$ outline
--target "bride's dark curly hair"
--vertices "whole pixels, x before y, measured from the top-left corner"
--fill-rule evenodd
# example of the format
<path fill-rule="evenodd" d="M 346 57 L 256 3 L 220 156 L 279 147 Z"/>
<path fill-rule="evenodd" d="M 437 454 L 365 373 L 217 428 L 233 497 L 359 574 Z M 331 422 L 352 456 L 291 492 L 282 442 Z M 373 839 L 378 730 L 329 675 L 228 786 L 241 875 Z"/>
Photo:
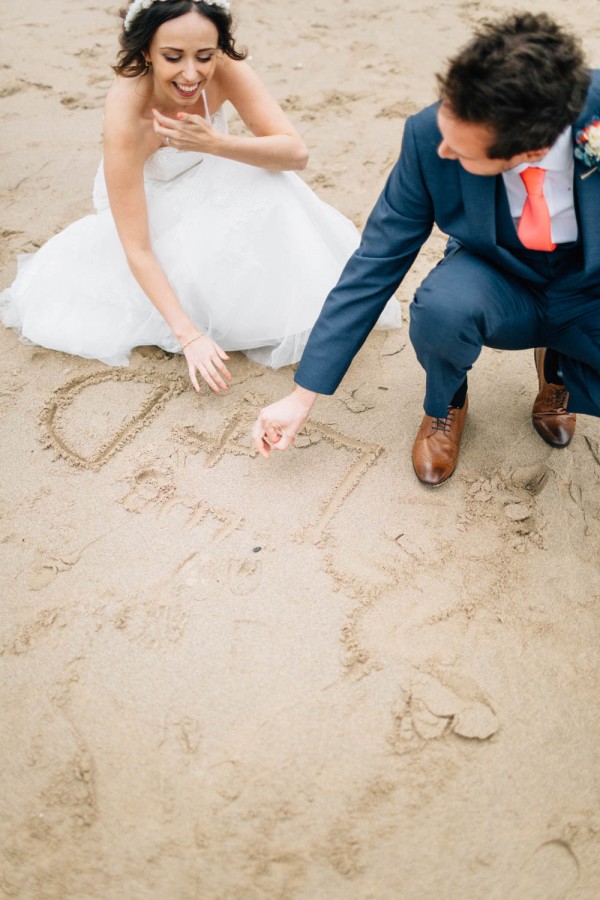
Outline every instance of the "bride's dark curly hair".
<path fill-rule="evenodd" d="M 233 23 L 231 14 L 220 7 L 197 0 L 157 0 L 148 8 L 140 12 L 131 23 L 129 30 L 123 29 L 120 38 L 121 49 L 118 56 L 118 62 L 113 68 L 117 74 L 126 77 L 134 77 L 149 72 L 144 54 L 148 49 L 155 32 L 164 22 L 181 16 L 193 10 L 211 21 L 216 27 L 218 34 L 218 48 L 225 54 L 236 61 L 246 59 L 247 51 L 236 49 L 232 31 Z M 123 9 L 119 12 L 123 20 L 127 13 L 127 9 Z"/>

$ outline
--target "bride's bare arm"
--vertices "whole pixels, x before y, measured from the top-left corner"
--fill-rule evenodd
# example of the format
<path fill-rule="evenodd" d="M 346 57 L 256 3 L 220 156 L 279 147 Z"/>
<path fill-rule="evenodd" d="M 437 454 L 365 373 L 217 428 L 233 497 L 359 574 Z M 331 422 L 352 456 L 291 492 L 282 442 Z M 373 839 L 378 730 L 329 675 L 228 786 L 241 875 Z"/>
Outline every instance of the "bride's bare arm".
<path fill-rule="evenodd" d="M 179 149 L 199 151 L 275 171 L 304 169 L 308 161 L 308 153 L 305 144 L 282 109 L 247 63 L 223 57 L 219 61 L 213 80 L 214 84 L 213 97 L 217 97 L 217 106 L 226 100 L 231 102 L 254 137 L 224 134 L 214 131 L 202 116 L 181 113 L 175 120 L 156 112 L 154 130 L 163 140 L 168 137 L 171 145 Z"/>
<path fill-rule="evenodd" d="M 217 344 L 197 329 L 181 305 L 153 252 L 150 239 L 143 176 L 143 170 L 148 151 L 144 133 L 138 126 L 132 127 L 120 115 L 115 115 L 110 102 L 107 102 L 105 119 L 104 168 L 109 202 L 118 233 L 131 272 L 146 295 L 166 321 L 184 350 L 192 383 L 199 391 L 196 369 L 214 391 L 227 388 L 225 380 L 231 378 L 223 361 L 228 356 Z"/>

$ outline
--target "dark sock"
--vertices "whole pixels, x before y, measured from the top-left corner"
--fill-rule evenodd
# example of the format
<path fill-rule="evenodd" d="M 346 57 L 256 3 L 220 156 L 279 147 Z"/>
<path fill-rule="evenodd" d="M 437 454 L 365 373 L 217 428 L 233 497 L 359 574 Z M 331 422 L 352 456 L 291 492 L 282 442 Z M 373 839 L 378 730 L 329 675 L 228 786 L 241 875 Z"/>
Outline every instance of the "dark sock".
<path fill-rule="evenodd" d="M 547 348 L 544 361 L 544 375 L 545 379 L 548 383 L 561 385 L 563 382 L 562 374 L 559 369 L 559 355 L 557 351 Z"/>
<path fill-rule="evenodd" d="M 466 377 L 462 384 L 455 393 L 449 405 L 454 408 L 461 409 L 464 405 L 466 398 L 468 387 L 468 382 Z"/>

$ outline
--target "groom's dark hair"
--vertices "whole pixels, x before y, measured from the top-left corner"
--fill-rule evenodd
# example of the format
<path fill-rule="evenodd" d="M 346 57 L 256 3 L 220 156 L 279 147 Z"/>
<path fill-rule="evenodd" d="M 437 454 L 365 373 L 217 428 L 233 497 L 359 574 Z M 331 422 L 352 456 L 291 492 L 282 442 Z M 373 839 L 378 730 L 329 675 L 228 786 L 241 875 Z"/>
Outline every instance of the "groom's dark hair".
<path fill-rule="evenodd" d="M 591 78 L 579 39 L 563 29 L 547 14 L 517 13 L 498 21 L 486 21 L 479 27 L 470 43 L 451 59 L 446 74 L 437 76 L 441 98 L 450 113 L 460 120 L 489 127 L 495 134 L 495 140 L 488 149 L 488 157 L 494 159 L 509 159 L 518 154 L 551 146 L 566 127 L 573 124 L 583 108 Z"/>

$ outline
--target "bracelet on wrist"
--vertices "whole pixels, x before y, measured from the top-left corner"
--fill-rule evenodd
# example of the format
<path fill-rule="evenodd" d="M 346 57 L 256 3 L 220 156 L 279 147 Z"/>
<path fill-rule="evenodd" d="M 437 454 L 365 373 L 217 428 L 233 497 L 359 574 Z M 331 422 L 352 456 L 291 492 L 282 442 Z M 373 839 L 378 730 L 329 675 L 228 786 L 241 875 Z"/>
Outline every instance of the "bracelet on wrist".
<path fill-rule="evenodd" d="M 182 344 L 182 351 L 186 349 L 190 344 L 198 340 L 204 336 L 203 334 L 199 334 Z"/>

